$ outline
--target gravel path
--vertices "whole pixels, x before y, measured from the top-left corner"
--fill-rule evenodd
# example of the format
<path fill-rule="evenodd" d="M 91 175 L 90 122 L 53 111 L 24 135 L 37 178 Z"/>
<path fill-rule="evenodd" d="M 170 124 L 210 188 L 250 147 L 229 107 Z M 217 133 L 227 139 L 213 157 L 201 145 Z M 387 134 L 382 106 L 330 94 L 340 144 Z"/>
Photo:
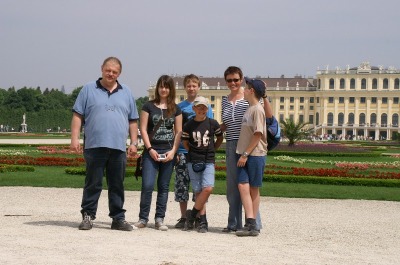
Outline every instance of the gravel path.
<path fill-rule="evenodd" d="M 261 210 L 264 228 L 257 238 L 239 238 L 232 234 L 225 234 L 219 231 L 226 225 L 228 205 L 224 196 L 212 195 L 207 206 L 210 229 L 209 233 L 186 232 L 172 228 L 178 218 L 179 206 L 173 200 L 173 193 L 169 197 L 168 212 L 165 220 L 170 229 L 166 232 L 158 231 L 151 227 L 130 232 L 125 232 L 110 230 L 111 221 L 108 216 L 107 201 L 107 194 L 103 191 L 99 204 L 98 215 L 93 230 L 80 232 L 77 228 L 80 222 L 80 206 L 82 189 L 14 187 L 0 187 L 0 264 L 161 264 L 165 265 L 186 264 L 360 264 L 399 264 L 400 256 L 400 202 L 348 200 L 292 199 L 285 198 L 263 197 L 261 203 Z M 133 222 L 137 220 L 139 208 L 139 192 L 127 191 L 126 196 L 127 221 Z M 150 216 L 154 216 L 154 203 Z"/>

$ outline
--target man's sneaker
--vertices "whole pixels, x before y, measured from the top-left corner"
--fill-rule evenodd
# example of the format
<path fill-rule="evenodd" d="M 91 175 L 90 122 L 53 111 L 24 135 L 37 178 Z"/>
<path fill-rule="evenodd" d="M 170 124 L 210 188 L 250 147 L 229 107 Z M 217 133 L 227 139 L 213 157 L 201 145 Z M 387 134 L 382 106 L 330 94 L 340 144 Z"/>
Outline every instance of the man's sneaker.
<path fill-rule="evenodd" d="M 168 229 L 168 228 L 165 224 L 164 226 L 163 219 L 161 218 L 156 218 L 155 223 L 155 229 L 162 231 L 167 231 Z"/>
<path fill-rule="evenodd" d="M 140 228 L 145 228 L 147 226 L 147 222 L 145 220 L 141 219 L 139 219 L 139 221 L 135 223 L 134 224 L 135 227 Z"/>
<path fill-rule="evenodd" d="M 230 227 L 226 227 L 224 228 L 223 228 L 222 232 L 225 233 L 233 233 L 237 231 L 236 229 L 228 228 Z"/>
<path fill-rule="evenodd" d="M 183 228 L 185 227 L 186 219 L 187 218 L 182 217 L 176 221 L 178 221 L 178 222 L 175 226 L 175 228 Z"/>
<path fill-rule="evenodd" d="M 187 218 L 186 222 L 185 227 L 184 229 L 187 230 L 192 230 L 194 227 L 195 218 L 192 217 L 192 212 L 190 209 L 186 211 L 186 220 Z"/>
<path fill-rule="evenodd" d="M 199 226 L 197 228 L 199 233 L 207 233 L 208 231 L 208 223 L 199 223 Z"/>
<path fill-rule="evenodd" d="M 111 229 L 114 230 L 128 231 L 132 231 L 134 229 L 127 221 L 123 220 L 113 220 L 112 222 Z M 137 229 L 136 226 L 135 229 Z"/>
<path fill-rule="evenodd" d="M 90 217 L 86 212 L 84 213 L 83 214 L 83 219 L 79 226 L 79 230 L 88 230 L 92 229 L 93 225 L 93 223 L 91 219 L 91 215 Z"/>

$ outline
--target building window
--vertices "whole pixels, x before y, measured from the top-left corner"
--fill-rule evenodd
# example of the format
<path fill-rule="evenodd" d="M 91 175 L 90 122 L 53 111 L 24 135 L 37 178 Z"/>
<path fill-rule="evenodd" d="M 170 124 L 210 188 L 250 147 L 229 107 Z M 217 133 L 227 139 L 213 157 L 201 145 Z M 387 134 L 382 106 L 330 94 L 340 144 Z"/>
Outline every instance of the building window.
<path fill-rule="evenodd" d="M 340 89 L 344 89 L 345 87 L 345 79 L 341 78 L 343 79 L 340 79 Z"/>
<path fill-rule="evenodd" d="M 290 116 L 289 114 L 289 119 L 292 121 L 294 121 L 294 115 L 292 113 Z"/>
<path fill-rule="evenodd" d="M 387 114 L 385 113 L 384 112 L 381 116 L 381 124 L 379 124 L 383 127 L 387 127 Z"/>
<path fill-rule="evenodd" d="M 343 113 L 339 113 L 338 116 L 338 125 L 341 126 L 344 124 L 344 114 Z"/>
<path fill-rule="evenodd" d="M 360 99 L 360 103 L 361 103 L 365 104 L 366 102 L 366 97 L 361 97 Z"/>
<path fill-rule="evenodd" d="M 294 110 L 294 106 L 292 105 L 290 105 L 290 110 Z"/>
<path fill-rule="evenodd" d="M 317 102 L 319 105 L 320 101 L 320 98 L 318 96 L 317 98 Z"/>
<path fill-rule="evenodd" d="M 399 89 L 400 83 L 400 79 L 398 78 L 397 77 L 394 81 L 394 89 Z"/>
<path fill-rule="evenodd" d="M 300 103 L 304 103 L 304 97 L 300 97 Z"/>
<path fill-rule="evenodd" d="M 399 115 L 396 113 L 392 115 L 392 125 L 396 127 L 398 127 L 399 123 Z"/>
<path fill-rule="evenodd" d="M 329 89 L 334 89 L 334 85 L 335 83 L 333 78 L 332 77 L 329 81 Z"/>
<path fill-rule="evenodd" d="M 304 123 L 304 115 L 299 115 L 299 121 L 300 123 Z"/>
<path fill-rule="evenodd" d="M 370 124 L 371 126 L 375 126 L 377 122 L 377 117 L 375 113 L 372 113 L 370 116 Z"/>
<path fill-rule="evenodd" d="M 314 123 L 314 116 L 313 115 L 309 115 L 309 123 L 312 124 Z"/>
<path fill-rule="evenodd" d="M 215 101 L 215 96 L 211 96 L 211 101 Z"/>
<path fill-rule="evenodd" d="M 353 77 L 350 81 L 350 89 L 355 89 L 355 80 Z"/>
<path fill-rule="evenodd" d="M 214 109 L 215 105 L 216 104 L 211 104 L 211 108 Z"/>
<path fill-rule="evenodd" d="M 280 103 L 284 103 L 284 97 L 280 97 Z"/>
<path fill-rule="evenodd" d="M 354 124 L 354 113 L 349 113 L 348 118 L 348 123 L 347 124 L 351 126 Z"/>
<path fill-rule="evenodd" d="M 372 89 L 377 89 L 378 84 L 377 86 L 377 80 L 375 77 L 372 81 Z"/>
<path fill-rule="evenodd" d="M 388 79 L 386 78 L 384 79 L 383 80 L 383 89 L 388 89 Z"/>
<path fill-rule="evenodd" d="M 382 104 L 387 104 L 388 102 L 388 98 L 387 97 L 383 97 L 382 100 Z"/>
<path fill-rule="evenodd" d="M 339 103 L 344 103 L 344 97 L 339 97 Z"/>
<path fill-rule="evenodd" d="M 180 101 L 184 101 L 184 99 L 185 99 L 183 95 L 180 96 Z"/>
<path fill-rule="evenodd" d="M 366 117 L 364 113 L 360 113 L 359 118 L 359 120 L 360 126 L 364 126 L 366 122 Z"/>
<path fill-rule="evenodd" d="M 303 104 L 302 106 L 301 104 L 299 107 L 300 110 L 303 110 L 304 108 Z"/>
<path fill-rule="evenodd" d="M 378 103 L 377 102 L 377 98 L 376 97 L 372 97 L 371 99 L 371 103 L 374 104 Z"/>
<path fill-rule="evenodd" d="M 399 104 L 399 97 L 394 97 L 393 100 L 393 104 Z"/>
<path fill-rule="evenodd" d="M 361 81 L 361 89 L 366 89 L 367 85 L 366 79 L 364 77 Z"/>
<path fill-rule="evenodd" d="M 349 103 L 355 103 L 355 97 L 350 97 L 349 99 Z"/>
<path fill-rule="evenodd" d="M 328 100 L 329 103 L 334 103 L 334 98 L 333 97 L 329 97 Z"/>
<path fill-rule="evenodd" d="M 283 114 L 279 114 L 279 120 L 280 122 L 284 121 L 284 115 Z"/>
<path fill-rule="evenodd" d="M 314 103 L 314 97 L 310 97 L 309 100 L 310 103 Z"/>
<path fill-rule="evenodd" d="M 310 110 L 314 110 L 314 106 L 310 106 L 309 110 L 310 108 Z"/>
<path fill-rule="evenodd" d="M 284 110 L 284 105 L 280 105 L 280 110 Z"/>
<path fill-rule="evenodd" d="M 294 103 L 294 97 L 290 97 L 290 103 Z"/>
<path fill-rule="evenodd" d="M 316 116 L 316 123 L 318 126 L 319 122 L 319 114 L 317 111 Z"/>
<path fill-rule="evenodd" d="M 328 126 L 333 126 L 333 113 L 328 113 L 327 122 L 328 120 Z"/>

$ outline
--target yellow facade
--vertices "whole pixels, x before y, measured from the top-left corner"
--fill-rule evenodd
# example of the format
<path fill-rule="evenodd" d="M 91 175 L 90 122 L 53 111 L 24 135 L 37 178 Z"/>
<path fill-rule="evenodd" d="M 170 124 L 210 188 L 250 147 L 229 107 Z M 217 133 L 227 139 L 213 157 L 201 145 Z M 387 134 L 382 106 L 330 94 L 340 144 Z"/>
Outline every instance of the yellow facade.
<path fill-rule="evenodd" d="M 265 81 L 267 85 L 268 95 L 273 108 L 274 116 L 281 120 L 289 118 L 295 121 L 310 122 L 310 126 L 314 126 L 316 138 L 325 138 L 332 135 L 339 139 L 391 139 L 394 132 L 400 132 L 399 122 L 400 106 L 399 102 L 400 92 L 399 86 L 400 78 L 400 71 L 393 68 L 372 67 L 366 62 L 352 68 L 329 70 L 318 70 L 315 78 L 306 78 L 298 76 L 291 78 L 268 78 L 256 77 Z M 212 106 L 215 119 L 221 122 L 221 108 L 222 96 L 228 95 L 229 91 L 223 78 L 217 77 L 201 77 L 202 83 L 201 95 L 209 99 Z M 182 82 L 184 77 L 173 77 L 176 84 L 176 103 L 185 99 L 186 95 Z M 148 91 L 150 99 L 154 98 L 154 86 L 150 86 Z"/>

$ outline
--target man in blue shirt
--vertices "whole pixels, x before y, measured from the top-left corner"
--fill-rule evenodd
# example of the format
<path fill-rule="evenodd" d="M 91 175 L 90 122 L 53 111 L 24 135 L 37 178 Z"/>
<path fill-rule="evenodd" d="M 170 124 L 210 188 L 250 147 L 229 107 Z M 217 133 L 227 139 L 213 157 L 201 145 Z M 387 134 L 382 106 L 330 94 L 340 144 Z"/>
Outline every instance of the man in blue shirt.
<path fill-rule="evenodd" d="M 116 230 L 130 231 L 134 229 L 125 219 L 124 198 L 124 187 L 123 183 L 126 169 L 126 143 L 129 134 L 130 144 L 128 148 L 128 155 L 135 154 L 137 150 L 138 113 L 134 98 L 128 86 L 119 83 L 117 79 L 121 73 L 122 65 L 119 59 L 114 57 L 108 57 L 101 66 L 102 78 L 85 85 L 80 92 L 72 109 L 73 113 L 71 125 L 71 150 L 80 151 L 80 144 L 79 139 L 81 126 L 84 126 L 84 156 L 86 163 L 86 175 L 81 207 L 82 221 L 79 226 L 79 230 L 90 230 L 96 217 L 98 202 L 102 189 L 103 174 L 105 170 L 108 189 L 109 209 L 109 215 L 113 220 L 110 228 Z"/>

